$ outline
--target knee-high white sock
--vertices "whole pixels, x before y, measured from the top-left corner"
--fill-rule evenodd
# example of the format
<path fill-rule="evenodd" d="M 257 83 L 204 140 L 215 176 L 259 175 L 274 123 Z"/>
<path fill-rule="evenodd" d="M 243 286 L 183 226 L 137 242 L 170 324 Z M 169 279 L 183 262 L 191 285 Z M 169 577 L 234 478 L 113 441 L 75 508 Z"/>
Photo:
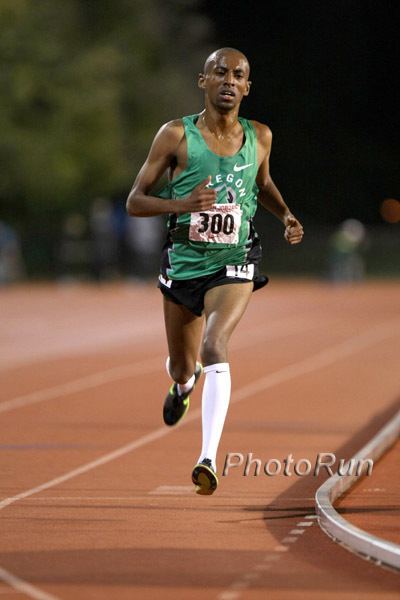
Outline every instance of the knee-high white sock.
<path fill-rule="evenodd" d="M 183 384 L 177 384 L 178 388 L 178 394 L 182 394 L 187 392 L 190 391 L 194 384 L 195 380 L 195 378 L 194 373 L 189 380 Z M 166 360 L 166 369 L 169 376 L 173 379 L 170 372 L 170 360 L 169 355 Z"/>
<path fill-rule="evenodd" d="M 200 453 L 199 462 L 205 458 L 211 459 L 213 468 L 216 468 L 216 455 L 224 424 L 230 400 L 231 382 L 229 363 L 218 363 L 204 367 L 205 379 L 202 397 L 202 432 L 203 438 L 201 454 Z"/>

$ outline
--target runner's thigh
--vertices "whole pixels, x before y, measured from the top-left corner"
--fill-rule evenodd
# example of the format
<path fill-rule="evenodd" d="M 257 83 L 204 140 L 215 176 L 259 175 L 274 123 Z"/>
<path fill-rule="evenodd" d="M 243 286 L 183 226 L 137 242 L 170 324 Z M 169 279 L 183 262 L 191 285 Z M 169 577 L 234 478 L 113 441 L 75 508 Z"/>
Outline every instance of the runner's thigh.
<path fill-rule="evenodd" d="M 226 346 L 228 341 L 236 326 L 240 320 L 247 306 L 253 290 L 253 282 L 246 283 L 228 284 L 215 287 L 207 291 L 205 298 L 205 308 L 206 324 L 202 352 L 206 364 L 213 364 L 209 361 L 227 361 Z"/>
<path fill-rule="evenodd" d="M 203 317 L 198 317 L 192 313 L 182 305 L 179 305 L 164 297 L 164 315 L 169 353 L 174 380 L 182 383 L 189 378 L 194 372 L 200 345 L 203 327 Z"/>

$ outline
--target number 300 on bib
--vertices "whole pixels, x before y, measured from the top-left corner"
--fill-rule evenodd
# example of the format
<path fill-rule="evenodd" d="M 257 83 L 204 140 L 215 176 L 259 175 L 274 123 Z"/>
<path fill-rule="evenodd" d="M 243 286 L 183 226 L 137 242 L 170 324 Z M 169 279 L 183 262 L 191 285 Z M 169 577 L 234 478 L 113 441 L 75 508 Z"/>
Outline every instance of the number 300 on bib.
<path fill-rule="evenodd" d="M 242 212 L 239 206 L 234 204 L 215 204 L 212 209 L 208 211 L 191 213 L 191 219 L 189 231 L 189 238 L 191 241 L 227 244 L 237 244 L 239 239 L 239 233 L 241 222 Z"/>

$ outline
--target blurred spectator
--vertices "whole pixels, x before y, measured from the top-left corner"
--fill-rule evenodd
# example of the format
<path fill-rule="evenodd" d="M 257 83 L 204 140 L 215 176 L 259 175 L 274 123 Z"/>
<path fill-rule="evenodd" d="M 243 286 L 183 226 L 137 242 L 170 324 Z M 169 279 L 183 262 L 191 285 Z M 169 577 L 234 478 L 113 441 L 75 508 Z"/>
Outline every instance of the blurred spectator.
<path fill-rule="evenodd" d="M 81 213 L 74 212 L 68 214 L 65 219 L 63 225 L 58 255 L 59 269 L 61 278 L 65 280 L 86 279 L 88 275 L 88 269 L 90 258 L 90 246 L 87 237 L 87 223 L 85 218 Z"/>
<path fill-rule="evenodd" d="M 17 232 L 8 224 L 0 221 L 0 285 L 14 282 L 22 279 L 25 274 L 20 242 Z"/>
<path fill-rule="evenodd" d="M 105 198 L 98 198 L 93 201 L 89 219 L 92 247 L 92 266 L 94 275 L 97 280 L 104 280 L 116 278 L 119 274 L 118 263 L 119 255 L 118 224 L 116 220 L 115 213 L 111 201 Z"/>
<path fill-rule="evenodd" d="M 365 244 L 366 236 L 365 226 L 359 221 L 355 219 L 346 219 L 340 226 L 331 237 L 329 245 L 330 247 L 330 279 L 334 282 L 354 282 L 361 281 L 365 275 L 365 267 L 362 255 L 362 249 Z"/>
<path fill-rule="evenodd" d="M 158 271 L 160 251 L 162 243 L 162 238 L 164 234 L 164 223 L 162 217 L 155 217 L 143 219 L 131 217 L 127 220 L 126 227 L 126 240 L 129 256 L 128 276 L 133 278 L 144 279 L 150 277 L 154 277 Z"/>

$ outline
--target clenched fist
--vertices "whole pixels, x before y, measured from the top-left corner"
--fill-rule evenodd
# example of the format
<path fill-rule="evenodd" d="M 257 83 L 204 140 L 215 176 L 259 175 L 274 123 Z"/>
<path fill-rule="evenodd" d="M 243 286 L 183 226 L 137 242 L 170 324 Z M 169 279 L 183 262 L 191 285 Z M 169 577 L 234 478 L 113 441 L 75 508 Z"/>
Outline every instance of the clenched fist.
<path fill-rule="evenodd" d="M 300 222 L 290 213 L 284 220 L 285 230 L 284 236 L 288 243 L 293 244 L 297 244 L 301 242 L 304 234 L 303 228 Z"/>
<path fill-rule="evenodd" d="M 210 210 L 216 201 L 217 195 L 216 191 L 207 187 L 212 179 L 209 175 L 206 179 L 196 186 L 190 195 L 185 199 L 179 202 L 179 212 L 183 213 L 190 212 L 201 212 Z"/>

